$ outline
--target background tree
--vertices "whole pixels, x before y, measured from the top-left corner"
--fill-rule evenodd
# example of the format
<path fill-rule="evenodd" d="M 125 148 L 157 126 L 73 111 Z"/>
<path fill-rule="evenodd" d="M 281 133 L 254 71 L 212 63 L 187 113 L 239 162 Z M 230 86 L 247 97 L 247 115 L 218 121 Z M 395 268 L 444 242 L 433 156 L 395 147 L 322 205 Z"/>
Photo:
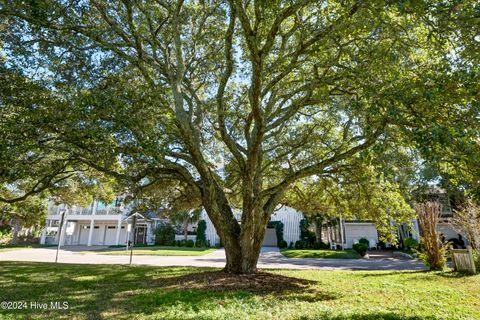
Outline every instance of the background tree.
<path fill-rule="evenodd" d="M 198 210 L 185 211 L 181 211 L 176 213 L 171 216 L 170 217 L 173 223 L 180 223 L 182 227 L 182 230 L 184 237 L 185 240 L 188 240 L 188 228 L 189 224 L 198 222 L 200 218 L 201 214 L 201 209 L 196 209 Z"/>
<path fill-rule="evenodd" d="M 328 174 L 341 172 L 361 154 L 402 134 L 414 135 L 418 141 L 425 137 L 424 127 L 434 119 L 454 120 L 471 116 L 470 108 L 474 83 L 467 78 L 471 70 L 453 61 L 452 53 L 466 60 L 474 56 L 470 40 L 475 2 L 466 1 L 461 7 L 448 3 L 440 5 L 426 1 L 379 3 L 348 1 L 209 1 L 117 1 L 67 2 L 46 0 L 27 3 L 0 1 L 0 15 L 7 67 L 13 66 L 32 79 L 45 82 L 55 102 L 36 107 L 32 119 L 53 139 L 52 148 L 70 154 L 69 162 L 76 161 L 139 186 L 176 181 L 205 207 L 226 249 L 226 272 L 254 273 L 269 217 L 293 184 L 310 177 L 321 180 Z M 237 221 L 232 209 L 235 205 L 242 208 L 241 221 Z M 461 21 L 460 37 L 454 26 Z M 7 129 L 17 131 L 13 120 Z M 9 113 L 12 119 L 19 121 L 16 113 Z"/>

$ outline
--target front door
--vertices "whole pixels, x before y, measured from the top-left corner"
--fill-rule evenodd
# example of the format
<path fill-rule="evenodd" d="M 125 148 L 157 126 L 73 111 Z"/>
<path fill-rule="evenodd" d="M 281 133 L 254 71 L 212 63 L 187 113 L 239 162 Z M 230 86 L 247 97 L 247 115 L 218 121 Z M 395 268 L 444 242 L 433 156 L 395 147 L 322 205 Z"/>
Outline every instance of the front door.
<path fill-rule="evenodd" d="M 135 241 L 136 244 L 146 244 L 146 227 L 145 227 L 140 226 L 136 228 L 136 232 Z"/>

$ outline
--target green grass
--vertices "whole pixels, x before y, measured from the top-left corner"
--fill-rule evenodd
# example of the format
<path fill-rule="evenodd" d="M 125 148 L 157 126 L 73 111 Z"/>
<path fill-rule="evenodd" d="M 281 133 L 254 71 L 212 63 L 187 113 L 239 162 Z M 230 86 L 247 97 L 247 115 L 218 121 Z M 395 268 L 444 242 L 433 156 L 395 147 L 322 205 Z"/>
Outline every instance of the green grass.
<path fill-rule="evenodd" d="M 357 259 L 361 257 L 353 250 L 349 249 L 343 251 L 327 250 L 319 249 L 321 250 L 309 249 L 282 249 L 281 252 L 284 256 L 291 258 L 324 258 L 347 259 Z"/>
<path fill-rule="evenodd" d="M 16 250 L 33 248 L 46 247 L 48 246 L 35 244 L 30 244 L 28 245 L 12 245 L 0 246 L 0 252 L 12 251 Z"/>
<path fill-rule="evenodd" d="M 249 282 L 247 277 L 237 277 L 235 283 L 229 283 L 229 277 L 222 275 L 215 281 L 208 280 L 208 275 L 220 274 L 213 269 L 182 267 L 161 267 L 110 265 L 106 266 L 13 262 L 0 262 L 0 301 L 26 301 L 28 308 L 24 310 L 0 310 L 0 319 L 32 318 L 37 319 L 238 319 L 351 319 L 367 320 L 388 319 L 392 320 L 409 319 L 480 319 L 480 275 L 464 276 L 453 273 L 421 272 L 355 271 L 283 270 L 272 270 L 271 284 L 263 284 L 254 291 L 238 286 Z M 36 310 L 29 307 L 32 301 L 47 303 L 53 301 L 68 302 L 69 310 Z"/>
<path fill-rule="evenodd" d="M 192 247 L 194 248 L 184 247 L 156 246 L 149 246 L 147 247 L 133 247 L 134 255 L 148 255 L 171 256 L 199 256 L 214 252 L 217 248 L 200 248 Z M 82 252 L 85 253 L 91 253 L 111 255 L 128 255 L 131 253 L 124 248 L 126 247 L 121 248 L 109 248 Z"/>

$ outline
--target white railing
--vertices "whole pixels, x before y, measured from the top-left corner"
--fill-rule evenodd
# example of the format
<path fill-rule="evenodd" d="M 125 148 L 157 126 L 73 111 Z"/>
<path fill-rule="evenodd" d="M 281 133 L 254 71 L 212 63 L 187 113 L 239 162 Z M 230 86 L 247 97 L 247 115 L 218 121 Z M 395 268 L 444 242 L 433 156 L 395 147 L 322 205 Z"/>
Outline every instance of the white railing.
<path fill-rule="evenodd" d="M 105 208 L 98 209 L 98 207 L 94 215 L 120 215 L 118 214 L 126 215 L 127 213 L 126 211 L 121 209 L 122 208 L 114 207 L 109 207 Z M 86 208 L 78 207 L 72 207 L 71 209 L 70 207 L 68 214 L 71 215 L 92 215 L 94 210 L 90 207 Z M 48 215 L 56 215 L 60 214 L 60 209 L 62 209 L 62 206 L 51 206 L 48 211 Z"/>

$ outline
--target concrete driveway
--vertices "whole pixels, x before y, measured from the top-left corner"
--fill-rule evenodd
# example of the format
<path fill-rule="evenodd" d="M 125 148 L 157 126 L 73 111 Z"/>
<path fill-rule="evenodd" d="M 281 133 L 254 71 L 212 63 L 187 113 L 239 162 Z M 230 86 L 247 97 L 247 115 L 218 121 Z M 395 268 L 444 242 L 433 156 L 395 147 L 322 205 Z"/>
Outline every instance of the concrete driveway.
<path fill-rule="evenodd" d="M 419 261 L 413 260 L 402 260 L 393 258 L 379 259 L 326 259 L 304 258 L 288 258 L 282 255 L 277 247 L 264 247 L 261 252 L 258 267 L 263 268 L 304 269 L 347 270 L 425 270 L 424 264 Z M 184 266 L 207 267 L 215 267 L 222 268 L 225 264 L 225 253 L 223 249 L 219 249 L 214 252 L 201 256 L 149 256 L 143 255 L 133 256 L 133 264 L 159 266 Z M 59 263 L 87 264 L 129 264 L 129 255 L 104 255 L 96 253 L 85 253 L 86 247 L 66 247 L 59 251 Z M 55 258 L 56 248 L 50 247 L 48 248 L 34 248 L 14 250 L 12 251 L 0 252 L 0 261 L 54 262 Z"/>

